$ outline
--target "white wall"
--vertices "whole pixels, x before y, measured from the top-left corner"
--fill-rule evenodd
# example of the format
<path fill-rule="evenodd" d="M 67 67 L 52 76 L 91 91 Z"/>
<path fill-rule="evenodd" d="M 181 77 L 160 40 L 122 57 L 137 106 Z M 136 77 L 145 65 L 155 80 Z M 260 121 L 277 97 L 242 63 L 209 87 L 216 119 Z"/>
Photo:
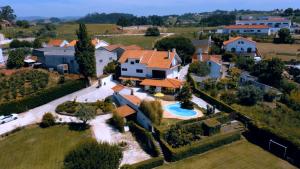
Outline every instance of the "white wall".
<path fill-rule="evenodd" d="M 112 52 L 108 51 L 105 49 L 100 49 L 95 51 L 96 67 L 96 73 L 97 77 L 101 76 L 103 74 L 103 70 L 106 65 L 114 60 L 117 60 L 117 54 L 116 52 Z"/>
<path fill-rule="evenodd" d="M 236 53 L 247 53 L 248 48 L 251 48 L 252 52 L 255 52 L 256 50 L 256 44 L 243 39 L 238 39 L 240 40 L 237 40 L 228 44 L 225 46 L 224 47 L 225 50 L 229 52 L 231 52 L 231 49 L 234 48 L 236 49 Z"/>
<path fill-rule="evenodd" d="M 271 33 L 271 29 L 267 28 L 268 29 L 225 29 L 224 28 L 223 33 L 228 34 L 232 33 L 233 32 L 240 34 L 261 34 L 270 35 Z"/>
<path fill-rule="evenodd" d="M 128 62 L 126 63 L 122 63 L 121 65 L 121 75 L 124 76 L 142 77 L 147 77 L 147 71 L 148 73 L 146 66 L 143 64 L 137 63 L 134 61 L 138 59 L 128 59 Z M 136 70 L 138 69 L 142 69 L 143 71 L 143 73 L 137 73 Z M 123 71 L 122 69 L 125 68 L 127 68 L 127 71 Z M 134 62 L 134 64 L 131 64 L 131 62 Z"/>
<path fill-rule="evenodd" d="M 0 64 L 3 64 L 4 62 L 4 58 L 2 49 L 0 47 Z"/>
<path fill-rule="evenodd" d="M 219 79 L 217 78 L 221 78 L 222 74 L 221 72 L 222 68 L 222 65 L 221 65 L 217 63 L 212 61 L 208 61 L 207 64 L 208 64 L 210 68 L 210 72 L 209 76 L 212 78 Z"/>
<path fill-rule="evenodd" d="M 261 20 L 257 20 L 241 21 L 240 20 L 236 21 L 236 24 L 239 25 L 267 25 L 273 28 L 275 28 L 277 24 L 279 28 L 290 28 L 291 26 L 291 22 L 290 20 L 284 21 L 275 21 Z"/>

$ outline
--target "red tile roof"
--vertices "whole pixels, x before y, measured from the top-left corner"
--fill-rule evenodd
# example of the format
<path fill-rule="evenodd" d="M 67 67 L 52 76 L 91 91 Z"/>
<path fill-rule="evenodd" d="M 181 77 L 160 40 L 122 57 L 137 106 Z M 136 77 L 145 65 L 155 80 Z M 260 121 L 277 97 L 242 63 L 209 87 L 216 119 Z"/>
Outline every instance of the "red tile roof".
<path fill-rule="evenodd" d="M 140 84 L 140 85 L 147 86 L 163 87 L 177 89 L 181 87 L 183 83 L 183 82 L 177 79 L 165 79 L 161 80 L 155 79 L 147 79 L 143 80 Z"/>
<path fill-rule="evenodd" d="M 125 118 L 126 117 L 136 113 L 136 111 L 130 107 L 126 105 L 119 107 L 116 109 L 116 111 L 120 116 Z"/>
<path fill-rule="evenodd" d="M 118 92 L 124 89 L 126 87 L 124 86 L 119 84 L 115 86 L 111 89 L 115 92 Z"/>
<path fill-rule="evenodd" d="M 211 61 L 221 64 L 222 62 L 222 56 L 220 55 L 213 55 L 203 54 L 202 57 L 202 61 L 204 62 Z M 194 61 L 192 62 L 198 61 L 198 59 L 197 54 L 194 54 L 192 60 Z"/>
<path fill-rule="evenodd" d="M 231 26 L 226 26 L 223 28 L 228 29 L 267 29 L 270 27 L 266 25 L 229 25 Z"/>
<path fill-rule="evenodd" d="M 233 38 L 223 42 L 223 45 L 227 45 L 233 42 L 241 39 L 245 40 L 249 42 L 256 43 L 255 41 L 242 37 L 238 36 L 238 37 Z"/>
<path fill-rule="evenodd" d="M 140 60 L 140 64 L 145 64 L 147 67 L 156 68 L 168 69 L 171 68 L 171 64 L 173 59 L 175 58 L 176 52 L 161 51 L 151 50 L 128 50 L 124 52 L 119 60 L 120 63 L 125 63 L 127 59 L 138 59 Z"/>
<path fill-rule="evenodd" d="M 122 95 L 123 97 L 132 103 L 136 105 L 141 105 L 139 104 L 143 101 L 141 99 L 136 96 L 132 95 Z"/>
<path fill-rule="evenodd" d="M 126 46 L 119 44 L 113 44 L 115 45 L 111 45 L 103 47 L 104 48 L 108 50 L 108 51 L 112 51 L 118 49 L 116 48 L 121 48 L 125 50 L 141 50 L 143 49 L 139 46 L 135 45 Z"/>
<path fill-rule="evenodd" d="M 63 40 L 57 39 L 51 39 L 48 43 L 48 45 L 58 47 L 62 44 Z"/>

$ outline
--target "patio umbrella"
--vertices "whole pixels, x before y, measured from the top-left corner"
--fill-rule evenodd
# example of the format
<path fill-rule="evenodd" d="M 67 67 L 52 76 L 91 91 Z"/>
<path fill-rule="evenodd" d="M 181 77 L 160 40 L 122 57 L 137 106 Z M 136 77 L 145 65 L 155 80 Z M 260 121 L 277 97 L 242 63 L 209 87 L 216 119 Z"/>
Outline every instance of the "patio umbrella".
<path fill-rule="evenodd" d="M 157 93 L 153 96 L 158 97 L 163 97 L 166 96 L 162 93 Z"/>

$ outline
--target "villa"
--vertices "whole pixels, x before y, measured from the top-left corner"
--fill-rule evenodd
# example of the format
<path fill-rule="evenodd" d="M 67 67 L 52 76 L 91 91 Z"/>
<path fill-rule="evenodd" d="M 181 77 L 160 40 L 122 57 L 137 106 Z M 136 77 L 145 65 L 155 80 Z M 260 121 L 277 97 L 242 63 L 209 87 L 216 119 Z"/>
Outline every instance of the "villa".
<path fill-rule="evenodd" d="M 257 52 L 256 43 L 256 42 L 247 38 L 242 37 L 238 36 L 238 37 L 233 38 L 223 42 L 223 48 L 225 51 L 234 53 L 239 54 L 255 54 Z"/>
<path fill-rule="evenodd" d="M 128 50 L 123 53 L 118 62 L 121 64 L 121 76 L 119 79 L 124 83 L 129 82 L 134 84 L 132 85 L 144 86 L 146 90 L 149 90 L 157 92 L 161 92 L 165 90 L 170 90 L 174 91 L 181 88 L 182 82 L 178 80 L 179 73 L 179 67 L 182 62 L 175 49 L 171 51 L 144 50 Z"/>
<path fill-rule="evenodd" d="M 235 33 L 239 34 L 254 35 L 271 35 L 271 30 L 269 26 L 267 25 L 229 25 L 231 26 L 226 26 L 222 29 L 222 33 L 227 34 Z"/>

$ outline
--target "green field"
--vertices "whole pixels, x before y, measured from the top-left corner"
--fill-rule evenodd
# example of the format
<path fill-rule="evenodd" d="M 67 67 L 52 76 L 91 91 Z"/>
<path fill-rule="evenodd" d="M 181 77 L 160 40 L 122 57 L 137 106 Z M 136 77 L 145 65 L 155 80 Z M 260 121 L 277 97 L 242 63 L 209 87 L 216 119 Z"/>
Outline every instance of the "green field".
<path fill-rule="evenodd" d="M 5 169 L 62 169 L 63 163 L 64 155 L 77 144 L 87 138 L 91 135 L 89 130 L 85 131 L 73 131 L 69 130 L 68 126 L 63 126 L 60 125 L 44 129 L 37 127 L 31 127 L 18 132 L 7 137 L 0 141 L 0 168 Z"/>
<path fill-rule="evenodd" d="M 201 155 L 194 156 L 190 158 L 158 167 L 157 169 L 292 169 L 297 168 L 287 162 L 273 155 L 259 147 L 245 140 L 241 140 L 243 141 L 236 142 L 232 144 L 213 150 Z"/>

